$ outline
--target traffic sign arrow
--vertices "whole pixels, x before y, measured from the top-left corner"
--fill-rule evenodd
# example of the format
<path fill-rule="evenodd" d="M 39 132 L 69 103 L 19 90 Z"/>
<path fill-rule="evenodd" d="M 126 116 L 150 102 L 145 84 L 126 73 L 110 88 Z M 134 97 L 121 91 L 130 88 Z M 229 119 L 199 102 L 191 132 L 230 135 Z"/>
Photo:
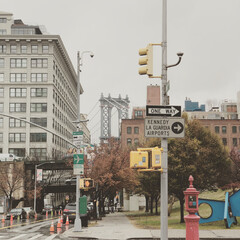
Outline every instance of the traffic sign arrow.
<path fill-rule="evenodd" d="M 153 106 L 147 105 L 146 108 L 146 115 L 149 116 L 158 116 L 173 117 L 177 117 L 181 116 L 181 106 Z"/>

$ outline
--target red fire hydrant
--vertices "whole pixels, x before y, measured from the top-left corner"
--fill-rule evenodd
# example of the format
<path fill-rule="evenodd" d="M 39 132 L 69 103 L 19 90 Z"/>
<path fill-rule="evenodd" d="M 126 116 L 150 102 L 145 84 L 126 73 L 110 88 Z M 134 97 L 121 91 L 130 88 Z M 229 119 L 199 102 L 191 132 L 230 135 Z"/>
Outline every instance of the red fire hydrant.
<path fill-rule="evenodd" d="M 199 240 L 199 223 L 200 217 L 195 214 L 197 211 L 198 213 L 198 199 L 199 191 L 196 190 L 193 186 L 193 182 L 194 178 L 190 175 L 189 179 L 190 185 L 184 193 L 185 197 L 185 206 L 186 210 L 189 214 L 184 217 L 186 225 L 186 240 Z"/>

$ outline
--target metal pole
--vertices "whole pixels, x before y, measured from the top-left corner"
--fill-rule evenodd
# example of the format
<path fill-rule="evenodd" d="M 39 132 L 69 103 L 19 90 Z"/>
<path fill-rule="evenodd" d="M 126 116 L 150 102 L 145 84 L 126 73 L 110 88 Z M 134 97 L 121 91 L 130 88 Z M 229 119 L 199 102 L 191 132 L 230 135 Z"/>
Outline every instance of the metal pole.
<path fill-rule="evenodd" d="M 161 147 L 163 148 L 162 159 L 162 167 L 163 171 L 161 175 L 161 240 L 167 240 L 168 238 L 168 145 L 167 138 L 162 138 L 161 141 Z M 167 88 L 167 0 L 163 0 L 162 19 L 162 105 L 169 105 L 166 86 Z"/>
<path fill-rule="evenodd" d="M 35 179 L 34 192 L 34 210 L 36 213 L 36 190 L 37 176 L 37 165 L 35 165 Z"/>
<path fill-rule="evenodd" d="M 79 205 L 80 193 L 79 185 L 80 183 L 80 174 L 77 174 L 76 185 L 76 218 L 74 224 L 74 230 L 72 231 L 78 232 L 82 231 L 82 227 L 81 220 L 79 212 L 80 204 Z M 79 123 L 79 128 L 80 126 L 80 53 L 78 50 L 77 57 L 77 75 L 78 79 L 77 84 L 77 115 L 78 119 L 77 120 Z M 80 149 L 78 145 L 77 150 L 77 154 L 80 154 Z"/>

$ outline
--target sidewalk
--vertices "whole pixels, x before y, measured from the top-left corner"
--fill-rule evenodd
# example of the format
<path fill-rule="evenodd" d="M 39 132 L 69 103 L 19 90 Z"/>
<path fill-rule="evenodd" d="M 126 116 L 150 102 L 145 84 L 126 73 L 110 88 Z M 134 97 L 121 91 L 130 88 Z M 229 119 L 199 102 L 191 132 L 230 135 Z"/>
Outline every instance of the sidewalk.
<path fill-rule="evenodd" d="M 82 239 L 94 238 L 103 240 L 117 240 L 136 239 L 140 240 L 141 239 L 160 239 L 160 230 L 140 229 L 135 227 L 128 219 L 124 214 L 125 213 L 117 212 L 115 213 L 107 214 L 106 217 L 103 217 L 102 220 L 98 221 L 96 225 L 87 228 L 83 228 L 81 232 L 73 232 L 73 228 L 63 233 L 66 237 L 70 237 Z M 240 239 L 240 230 L 223 229 L 221 230 L 201 230 L 199 234 L 201 239 L 232 239 L 230 240 L 236 239 Z M 181 229 L 168 229 L 168 239 L 185 239 L 186 231 Z"/>

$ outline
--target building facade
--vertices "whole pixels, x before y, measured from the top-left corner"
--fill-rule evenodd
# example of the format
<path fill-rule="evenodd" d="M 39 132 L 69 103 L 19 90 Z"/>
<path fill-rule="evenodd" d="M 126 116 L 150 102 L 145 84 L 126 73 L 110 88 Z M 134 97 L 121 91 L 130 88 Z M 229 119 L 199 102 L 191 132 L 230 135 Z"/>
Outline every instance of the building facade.
<path fill-rule="evenodd" d="M 240 119 L 232 120 L 234 119 L 199 119 L 199 121 L 203 126 L 207 128 L 212 132 L 216 133 L 222 141 L 225 147 L 226 146 L 230 152 L 233 147 L 240 149 Z"/>
<path fill-rule="evenodd" d="M 0 112 L 13 116 L 9 118 L 0 116 L 0 153 L 12 153 L 18 156 L 36 158 L 40 160 L 45 160 L 49 158 L 59 158 L 65 155 L 70 146 L 66 140 L 72 140 L 72 134 L 76 129 L 76 124 L 72 122 L 77 120 L 77 75 L 60 36 L 44 34 L 39 26 L 34 26 L 26 25 L 20 20 L 14 20 L 11 13 L 0 12 Z M 34 126 L 14 118 L 22 118 L 42 126 L 59 135 L 59 137 Z M 88 130 L 86 139 L 90 139 L 90 134 Z"/>

